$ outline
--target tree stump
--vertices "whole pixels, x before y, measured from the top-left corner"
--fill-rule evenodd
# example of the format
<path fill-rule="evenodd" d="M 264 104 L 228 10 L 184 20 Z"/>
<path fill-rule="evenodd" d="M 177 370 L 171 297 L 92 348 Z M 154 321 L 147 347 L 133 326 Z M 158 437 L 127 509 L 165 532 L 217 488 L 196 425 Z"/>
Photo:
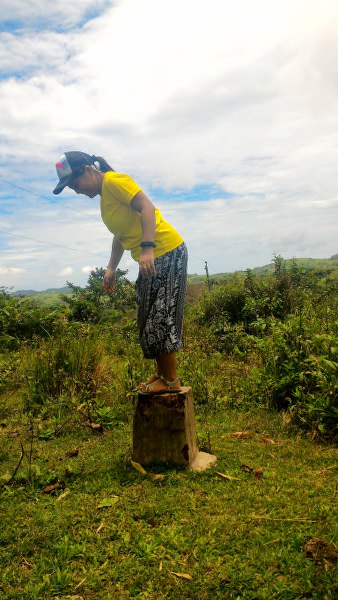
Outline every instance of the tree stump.
<path fill-rule="evenodd" d="M 189 467 L 194 470 L 201 471 L 216 463 L 216 456 L 203 452 L 199 452 L 197 445 L 193 399 L 191 387 L 182 387 L 177 393 L 143 395 L 139 394 L 133 425 L 133 460 L 143 465 L 166 462 Z"/>

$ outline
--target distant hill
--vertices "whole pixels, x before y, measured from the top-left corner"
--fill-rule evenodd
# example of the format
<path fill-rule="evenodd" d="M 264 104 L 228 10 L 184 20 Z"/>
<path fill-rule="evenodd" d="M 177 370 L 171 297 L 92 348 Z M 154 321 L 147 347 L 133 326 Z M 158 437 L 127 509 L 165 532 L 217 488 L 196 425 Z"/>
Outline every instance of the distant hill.
<path fill-rule="evenodd" d="M 322 271 L 323 275 L 331 271 L 338 271 L 338 253 L 327 259 L 298 258 L 292 259 L 285 259 L 285 265 L 289 268 L 294 260 L 302 269 Z M 25 290 L 19 290 L 10 294 L 16 297 L 33 297 L 44 304 L 50 304 L 58 301 L 61 294 L 70 294 L 72 290 L 67 286 L 60 288 L 51 288 L 41 291 L 36 291 L 31 289 Z M 273 261 L 269 264 L 251 269 L 252 272 L 260 275 L 273 272 L 274 266 Z M 236 273 L 245 273 L 245 270 L 241 271 L 220 273 L 209 275 L 212 280 L 223 280 L 231 277 Z M 188 277 L 188 283 L 200 283 L 206 281 L 206 275 L 189 274 Z"/>
<path fill-rule="evenodd" d="M 50 288 L 42 291 L 38 291 L 30 289 L 26 290 L 19 290 L 15 292 L 14 291 L 11 295 L 15 297 L 29 297 L 44 294 L 52 294 L 56 292 L 56 293 L 61 294 L 67 294 L 71 293 L 70 287 L 66 286 L 65 287 L 59 288 Z"/>
<path fill-rule="evenodd" d="M 62 294 L 68 295 L 72 293 L 68 286 L 65 286 L 61 288 L 50 288 L 46 290 L 42 291 L 28 290 L 19 290 L 11 294 L 12 296 L 17 297 L 28 297 L 33 299 L 40 304 L 47 306 L 52 306 L 57 304 L 60 302 L 60 298 Z"/>
<path fill-rule="evenodd" d="M 292 265 L 293 261 L 301 268 L 307 270 L 314 270 L 322 272 L 324 274 L 333 271 L 338 271 L 338 253 L 327 259 L 298 258 L 290 259 L 283 259 L 287 268 L 288 268 Z M 261 275 L 274 272 L 274 263 L 272 262 L 263 266 L 250 269 L 254 274 Z M 217 280 L 223 280 L 231 277 L 236 273 L 245 273 L 246 269 L 242 271 L 219 273 L 210 275 L 210 279 Z M 206 275 L 188 275 L 188 281 L 192 283 L 198 283 L 206 280 Z"/>
<path fill-rule="evenodd" d="M 290 267 L 294 261 L 300 267 L 306 270 L 310 270 L 329 271 L 338 269 L 338 254 L 334 254 L 331 258 L 327 259 L 298 258 L 292 259 L 285 259 L 285 263 L 287 267 Z M 270 264 L 260 267 L 253 269 L 253 272 L 261 273 L 262 274 L 274 271 L 274 264 L 270 262 Z"/>

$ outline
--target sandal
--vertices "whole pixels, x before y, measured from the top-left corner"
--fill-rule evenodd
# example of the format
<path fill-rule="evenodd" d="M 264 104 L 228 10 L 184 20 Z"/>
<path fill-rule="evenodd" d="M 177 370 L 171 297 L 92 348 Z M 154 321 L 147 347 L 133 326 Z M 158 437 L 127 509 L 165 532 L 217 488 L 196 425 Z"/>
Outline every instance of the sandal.
<path fill-rule="evenodd" d="M 138 392 L 144 388 L 145 387 L 153 383 L 159 379 L 160 377 L 161 376 L 157 373 L 153 375 L 145 382 L 141 382 L 136 388 L 131 391 L 134 392 Z"/>
<path fill-rule="evenodd" d="M 164 389 L 156 391 L 151 383 L 146 385 L 144 387 L 142 390 L 138 390 L 138 393 L 142 395 L 161 394 L 171 393 L 175 393 L 179 392 L 181 388 L 179 387 L 174 387 L 174 386 L 179 380 L 178 376 L 175 380 L 171 381 L 168 380 L 161 375 L 160 376 L 154 383 L 160 380 L 165 383 L 168 389 Z"/>

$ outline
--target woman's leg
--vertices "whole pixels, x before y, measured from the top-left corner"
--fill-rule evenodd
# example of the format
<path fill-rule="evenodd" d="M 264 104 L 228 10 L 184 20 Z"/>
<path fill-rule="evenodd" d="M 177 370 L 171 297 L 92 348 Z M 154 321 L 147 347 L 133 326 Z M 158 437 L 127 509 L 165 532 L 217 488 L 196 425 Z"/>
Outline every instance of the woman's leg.
<path fill-rule="evenodd" d="M 158 368 L 158 373 L 166 379 L 170 381 L 174 381 L 177 377 L 176 362 L 176 352 L 171 352 L 171 353 L 160 355 L 156 357 L 156 360 Z M 179 388 L 179 382 L 177 386 Z"/>
<path fill-rule="evenodd" d="M 178 390 L 180 389 L 180 382 L 177 376 L 176 363 L 176 352 L 169 353 L 157 356 L 155 360 L 157 364 L 157 374 L 155 374 L 144 383 L 139 385 L 138 388 L 141 392 L 156 393 L 166 391 L 171 389 Z M 172 386 L 168 384 L 173 384 Z"/>
<path fill-rule="evenodd" d="M 156 381 L 160 378 L 160 372 L 157 363 L 158 362 L 154 359 L 155 364 L 154 367 L 154 374 L 149 377 L 145 382 L 143 382 L 136 387 L 136 390 L 141 390 L 146 386 Z"/>
<path fill-rule="evenodd" d="M 156 356 L 157 370 L 159 376 L 157 380 L 150 382 L 151 390 L 149 387 L 147 390 L 147 385 L 141 387 L 141 390 L 146 391 L 153 393 L 156 393 L 169 390 L 171 389 L 178 390 L 180 389 L 180 382 L 177 376 L 176 363 L 176 352 L 172 352 Z M 170 383 L 174 384 L 171 386 L 167 385 Z"/>
<path fill-rule="evenodd" d="M 174 382 L 173 389 L 180 389 L 180 382 L 177 376 L 176 363 L 176 352 L 171 352 L 171 353 L 160 355 L 156 357 L 155 361 L 157 365 L 156 374 L 152 375 L 147 381 L 139 385 L 137 389 L 144 390 L 147 386 L 147 385 L 151 384 L 152 390 L 156 392 L 168 389 L 168 385 L 161 378 L 161 376 L 166 380 L 170 382 Z"/>

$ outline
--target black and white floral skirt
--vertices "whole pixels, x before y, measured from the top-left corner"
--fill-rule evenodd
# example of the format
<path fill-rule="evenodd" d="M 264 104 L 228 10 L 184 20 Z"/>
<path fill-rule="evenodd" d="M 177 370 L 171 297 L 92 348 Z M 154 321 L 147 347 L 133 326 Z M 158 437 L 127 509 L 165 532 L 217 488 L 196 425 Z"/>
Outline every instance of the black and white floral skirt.
<path fill-rule="evenodd" d="M 186 246 L 183 242 L 179 247 L 155 259 L 155 275 L 149 278 L 138 276 L 136 283 L 136 299 L 138 307 L 138 321 L 140 342 L 145 358 L 155 358 L 160 355 L 178 351 L 182 344 L 183 314 L 187 277 L 187 265 L 188 255 Z"/>

